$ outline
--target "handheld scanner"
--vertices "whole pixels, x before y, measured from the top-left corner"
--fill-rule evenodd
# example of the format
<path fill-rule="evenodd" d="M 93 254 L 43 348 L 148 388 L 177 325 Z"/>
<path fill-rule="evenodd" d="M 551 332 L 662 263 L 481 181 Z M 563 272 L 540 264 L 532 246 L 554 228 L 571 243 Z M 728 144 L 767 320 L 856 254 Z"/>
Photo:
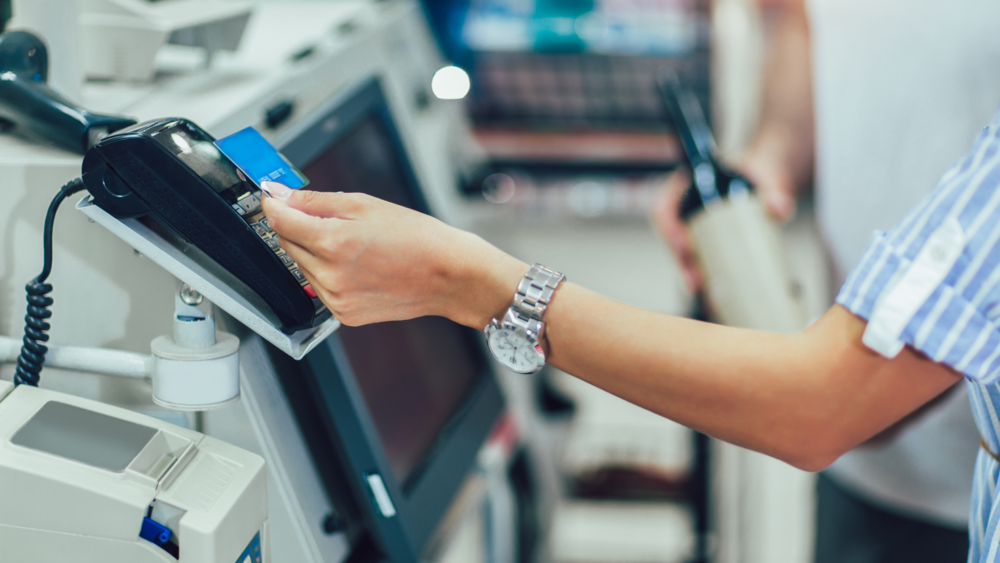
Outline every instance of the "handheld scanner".
<path fill-rule="evenodd" d="M 676 74 L 667 72 L 656 79 L 663 100 L 686 155 L 691 169 L 694 190 L 688 192 L 681 204 L 681 217 L 686 218 L 715 200 L 746 191 L 752 191 L 752 187 L 747 180 L 721 166 L 715 156 L 715 142 L 699 100 L 689 88 L 685 87 Z"/>
<path fill-rule="evenodd" d="M 215 144 L 215 139 L 192 122 L 182 119 L 161 119 L 136 125 L 104 138 L 87 152 L 83 162 L 83 180 L 96 205 L 118 218 L 149 217 L 196 247 L 241 281 L 270 307 L 281 323 L 280 329 L 287 334 L 318 325 L 331 316 L 291 257 L 283 251 L 261 208 L 262 191 Z"/>
<path fill-rule="evenodd" d="M 47 86 L 48 58 L 44 42 L 30 33 L 22 31 L 12 31 L 0 35 L 0 121 L 14 127 L 18 131 L 44 138 L 67 150 L 83 154 L 104 135 L 134 124 L 134 120 L 124 117 L 94 113 L 80 107 L 60 95 Z"/>

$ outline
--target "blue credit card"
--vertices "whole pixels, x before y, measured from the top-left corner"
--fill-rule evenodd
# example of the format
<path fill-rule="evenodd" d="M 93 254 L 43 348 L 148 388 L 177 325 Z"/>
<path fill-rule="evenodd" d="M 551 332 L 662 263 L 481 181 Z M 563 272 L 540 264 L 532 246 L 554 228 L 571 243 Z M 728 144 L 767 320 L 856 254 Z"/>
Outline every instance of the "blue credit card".
<path fill-rule="evenodd" d="M 281 183 L 293 189 L 297 189 L 308 185 L 309 180 L 276 149 L 256 130 L 252 127 L 248 127 L 223 139 L 216 140 L 216 146 L 259 186 L 263 181 L 269 181 Z"/>

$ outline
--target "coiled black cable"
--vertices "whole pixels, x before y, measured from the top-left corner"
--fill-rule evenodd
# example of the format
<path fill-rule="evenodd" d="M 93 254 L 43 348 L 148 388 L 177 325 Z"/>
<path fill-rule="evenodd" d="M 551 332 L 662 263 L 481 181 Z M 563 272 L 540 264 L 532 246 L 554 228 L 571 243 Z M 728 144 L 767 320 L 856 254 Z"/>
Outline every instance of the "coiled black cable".
<path fill-rule="evenodd" d="M 48 341 L 49 337 L 47 333 L 51 325 L 46 321 L 52 316 L 49 308 L 53 303 L 53 299 L 47 295 L 53 290 L 52 285 L 44 282 L 51 273 L 52 265 L 54 220 L 60 204 L 68 197 L 84 189 L 84 183 L 78 178 L 63 186 L 50 204 L 45 219 L 43 235 L 43 268 L 40 274 L 26 285 L 27 299 L 27 313 L 25 317 L 25 331 L 14 377 L 14 385 L 26 384 L 32 386 L 37 386 L 48 348 L 42 343 Z"/>

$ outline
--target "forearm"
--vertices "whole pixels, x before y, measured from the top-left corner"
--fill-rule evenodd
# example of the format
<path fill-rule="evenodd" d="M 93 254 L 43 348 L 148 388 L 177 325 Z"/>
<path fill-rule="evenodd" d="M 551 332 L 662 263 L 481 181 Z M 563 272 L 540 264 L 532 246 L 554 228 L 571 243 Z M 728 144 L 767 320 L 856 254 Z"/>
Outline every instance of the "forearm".
<path fill-rule="evenodd" d="M 619 303 L 567 283 L 547 311 L 551 364 L 644 408 L 728 442 L 763 452 L 805 469 L 818 470 L 946 389 L 959 378 L 946 372 L 937 376 L 919 377 L 928 362 L 909 350 L 890 362 L 867 349 L 860 341 L 865 323 L 838 306 L 803 333 L 781 334 L 733 328 L 648 312 Z"/>
<path fill-rule="evenodd" d="M 745 159 L 746 166 L 753 166 L 756 159 L 779 160 L 768 165 L 780 167 L 787 171 L 794 186 L 801 188 L 809 183 L 813 172 L 815 148 L 815 131 L 813 106 L 810 34 L 808 20 L 803 0 L 785 0 L 766 10 L 768 23 L 768 42 L 763 101 L 760 126 Z"/>
<path fill-rule="evenodd" d="M 848 450 L 870 438 L 953 385 L 960 377 L 908 349 L 890 361 L 867 349 L 861 341 L 865 323 L 838 305 L 802 333 L 782 334 L 733 328 L 650 312 L 609 299 L 571 283 L 563 283 L 545 314 L 549 364 L 644 408 L 720 439 L 770 455 L 804 469 L 820 470 Z M 506 287 L 485 299 L 465 300 L 465 323 L 478 329 L 510 302 L 510 295 L 524 269 L 513 265 L 498 267 L 484 263 L 474 278 L 481 287 Z"/>

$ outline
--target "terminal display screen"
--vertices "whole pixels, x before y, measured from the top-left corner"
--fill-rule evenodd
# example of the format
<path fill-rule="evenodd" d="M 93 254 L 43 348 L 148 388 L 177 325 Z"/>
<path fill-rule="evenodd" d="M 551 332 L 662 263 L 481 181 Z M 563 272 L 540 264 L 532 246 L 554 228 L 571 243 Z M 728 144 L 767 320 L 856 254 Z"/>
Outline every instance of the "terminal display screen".
<path fill-rule="evenodd" d="M 464 403 L 467 395 L 484 372 L 485 364 L 474 332 L 443 318 L 428 317 L 399 322 L 384 323 L 360 327 L 341 327 L 338 332 L 396 478 L 403 485 L 418 473 L 421 463 L 429 454 L 448 423 Z M 311 181 L 309 189 L 320 191 L 362 192 L 410 208 L 420 208 L 411 190 L 398 151 L 382 120 L 375 113 L 360 119 L 346 134 L 301 169 Z"/>
<path fill-rule="evenodd" d="M 180 121 L 152 134 L 152 138 L 168 149 L 208 183 L 216 192 L 223 193 L 234 188 L 245 190 L 249 184 L 231 161 L 223 155 L 219 148 L 214 143 L 214 139 L 206 137 L 203 133 L 189 126 L 186 122 Z"/>

